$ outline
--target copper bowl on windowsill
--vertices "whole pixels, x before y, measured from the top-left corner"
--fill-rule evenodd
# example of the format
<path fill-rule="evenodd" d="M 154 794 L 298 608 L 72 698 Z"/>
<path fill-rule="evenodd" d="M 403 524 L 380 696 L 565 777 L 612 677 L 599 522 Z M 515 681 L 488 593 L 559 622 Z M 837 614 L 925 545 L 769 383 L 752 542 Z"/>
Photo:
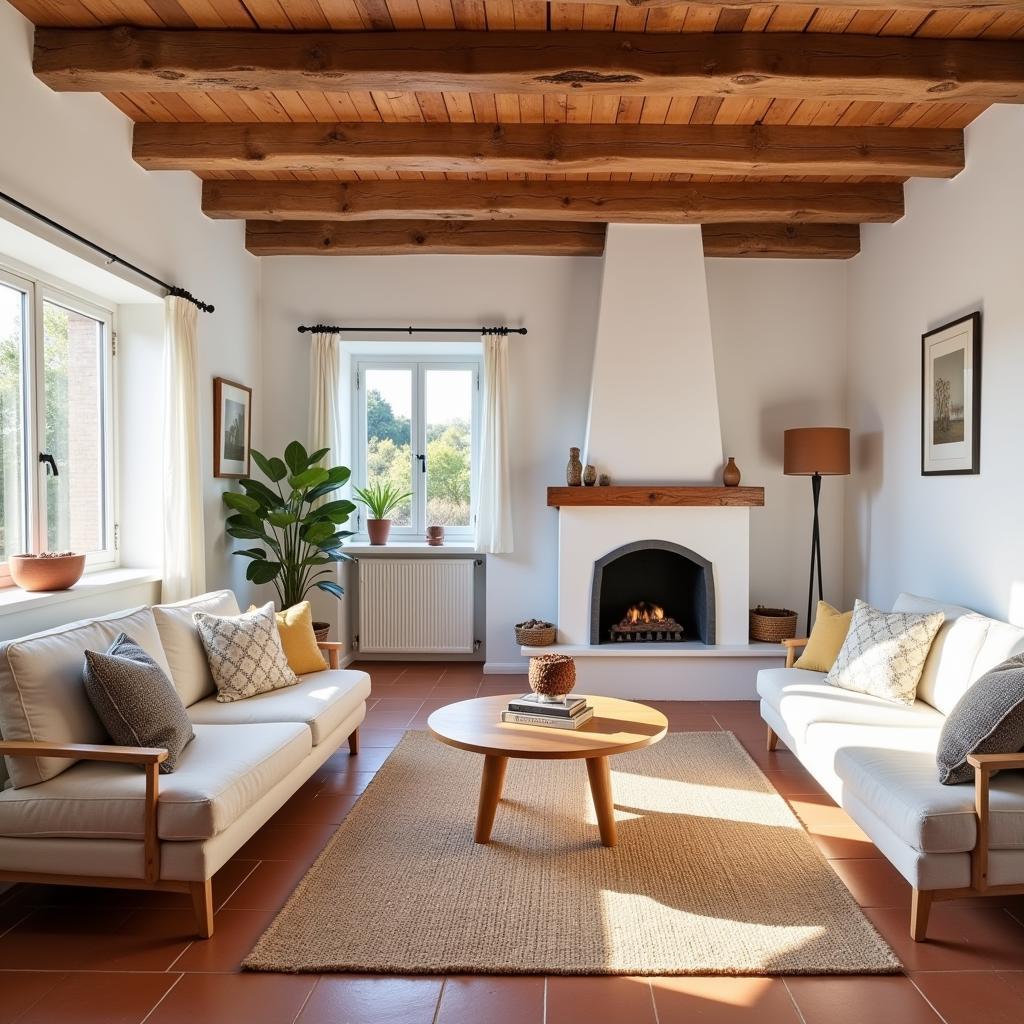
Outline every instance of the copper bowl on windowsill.
<path fill-rule="evenodd" d="M 11 556 L 8 562 L 9 572 L 14 583 L 23 590 L 32 592 L 68 590 L 79 581 L 85 569 L 85 554 L 75 554 L 47 557 L 35 555 L 22 554 Z"/>

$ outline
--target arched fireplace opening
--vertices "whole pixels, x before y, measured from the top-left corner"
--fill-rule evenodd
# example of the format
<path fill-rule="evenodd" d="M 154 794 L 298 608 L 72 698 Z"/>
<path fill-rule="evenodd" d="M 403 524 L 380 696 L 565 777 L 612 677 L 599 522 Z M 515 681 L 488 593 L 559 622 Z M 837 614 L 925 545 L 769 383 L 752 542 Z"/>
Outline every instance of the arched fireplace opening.
<path fill-rule="evenodd" d="M 712 563 L 697 553 L 681 545 L 659 540 L 645 540 L 623 545 L 594 562 L 591 610 L 591 644 L 660 642 L 665 643 L 694 642 L 714 645 L 716 638 L 714 573 Z"/>

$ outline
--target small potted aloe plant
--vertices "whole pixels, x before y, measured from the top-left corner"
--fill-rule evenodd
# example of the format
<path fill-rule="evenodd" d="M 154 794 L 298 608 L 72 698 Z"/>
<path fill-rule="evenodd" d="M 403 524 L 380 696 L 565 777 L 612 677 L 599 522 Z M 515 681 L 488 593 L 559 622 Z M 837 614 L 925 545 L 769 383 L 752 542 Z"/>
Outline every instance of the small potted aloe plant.
<path fill-rule="evenodd" d="M 390 534 L 391 524 L 390 514 L 404 501 L 411 496 L 411 492 L 402 492 L 399 487 L 389 482 L 379 479 L 372 482 L 365 488 L 355 488 L 355 494 L 357 500 L 366 506 L 369 514 L 367 521 L 367 532 L 370 544 L 375 546 L 386 545 Z"/>

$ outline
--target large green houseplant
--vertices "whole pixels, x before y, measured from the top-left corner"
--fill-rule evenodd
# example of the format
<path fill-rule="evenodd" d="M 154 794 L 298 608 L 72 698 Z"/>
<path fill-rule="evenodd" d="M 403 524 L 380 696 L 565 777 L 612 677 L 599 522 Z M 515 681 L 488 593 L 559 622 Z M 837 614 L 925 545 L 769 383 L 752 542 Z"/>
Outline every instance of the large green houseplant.
<path fill-rule="evenodd" d="M 353 532 L 341 529 L 357 506 L 347 499 L 319 501 L 344 486 L 350 476 L 350 469 L 341 466 L 326 468 L 320 465 L 330 451 L 326 448 L 309 454 L 297 440 L 285 448 L 284 458 L 268 457 L 252 449 L 252 459 L 271 485 L 245 476 L 239 480 L 244 493 L 224 492 L 223 502 L 231 512 L 226 521 L 226 531 L 232 538 L 260 541 L 267 545 L 236 550 L 233 554 L 251 559 L 245 578 L 256 584 L 273 583 L 283 610 L 301 602 L 314 586 L 339 598 L 345 593 L 335 580 L 321 578 L 334 575 L 332 564 L 351 558 L 342 549 L 343 542 Z"/>

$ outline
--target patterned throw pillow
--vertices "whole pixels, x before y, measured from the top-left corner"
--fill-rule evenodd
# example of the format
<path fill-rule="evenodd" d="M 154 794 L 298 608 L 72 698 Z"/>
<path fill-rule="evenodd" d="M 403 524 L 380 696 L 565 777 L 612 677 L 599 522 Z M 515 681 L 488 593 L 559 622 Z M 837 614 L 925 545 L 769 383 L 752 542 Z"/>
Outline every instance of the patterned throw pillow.
<path fill-rule="evenodd" d="M 942 611 L 926 614 L 896 612 L 884 613 L 857 599 L 848 633 L 834 665 L 826 677 L 825 682 L 847 690 L 863 693 L 908 706 L 914 703 L 918 684 L 932 643 L 944 619 Z"/>
<path fill-rule="evenodd" d="M 974 782 L 974 770 L 967 762 L 967 755 L 975 753 L 1017 753 L 1024 749 L 1024 655 L 1019 655 L 1005 661 L 982 676 L 963 694 L 946 719 L 941 732 L 936 754 L 940 783 L 947 785 Z"/>
<path fill-rule="evenodd" d="M 296 684 L 299 680 L 287 663 L 280 640 L 273 604 L 269 603 L 259 609 L 236 616 L 225 617 L 196 612 L 194 618 L 218 692 L 217 702 L 231 702 Z"/>
<path fill-rule="evenodd" d="M 182 751 L 194 737 L 193 728 L 181 699 L 168 676 L 136 642 L 122 632 L 104 654 L 86 650 L 83 678 L 86 694 L 115 744 L 127 746 L 166 748 L 169 756 L 158 768 L 163 773 L 172 772 Z"/>

